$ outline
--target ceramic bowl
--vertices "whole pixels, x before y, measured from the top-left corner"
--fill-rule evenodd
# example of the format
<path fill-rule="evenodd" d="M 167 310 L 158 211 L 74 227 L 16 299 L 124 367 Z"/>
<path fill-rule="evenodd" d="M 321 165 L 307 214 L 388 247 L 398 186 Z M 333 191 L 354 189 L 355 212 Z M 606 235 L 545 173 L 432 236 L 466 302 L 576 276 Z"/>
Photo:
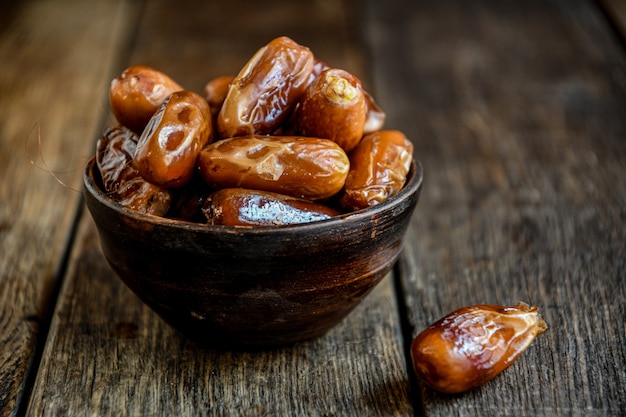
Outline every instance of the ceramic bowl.
<path fill-rule="evenodd" d="M 420 163 L 413 163 L 405 186 L 398 195 L 377 206 L 326 220 L 302 224 L 276 227 L 252 227 L 210 226 L 142 214 L 122 207 L 102 191 L 97 167 L 93 158 L 87 165 L 84 174 L 84 193 L 86 204 L 97 227 L 103 253 L 112 268 L 126 285 L 167 323 L 190 338 L 215 345 L 265 347 L 292 344 L 322 335 L 342 320 L 389 272 L 400 255 L 411 217 L 418 201 L 423 175 Z"/>

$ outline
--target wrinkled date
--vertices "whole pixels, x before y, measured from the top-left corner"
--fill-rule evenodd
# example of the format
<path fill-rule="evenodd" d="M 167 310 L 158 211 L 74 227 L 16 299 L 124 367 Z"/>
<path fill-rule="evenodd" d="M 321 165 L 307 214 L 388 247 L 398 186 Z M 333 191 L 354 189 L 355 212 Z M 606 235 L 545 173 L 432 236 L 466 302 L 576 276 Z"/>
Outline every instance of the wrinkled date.
<path fill-rule="evenodd" d="M 129 67 L 123 71 L 120 75 L 113 79 L 110 86 L 109 95 L 111 109 L 118 122 L 136 133 L 141 134 L 145 126 L 167 96 L 174 92 L 184 90 L 181 86 L 164 73 L 147 66 L 138 65 Z"/>
<path fill-rule="evenodd" d="M 366 135 L 350 154 L 350 169 L 340 201 L 341 206 L 349 210 L 356 210 L 376 205 L 381 203 L 399 192 L 403 187 L 410 169 L 412 158 L 413 146 L 403 133 L 393 130 L 383 130 Z"/>
<path fill-rule="evenodd" d="M 460 393 L 482 385 L 495 377 L 509 366 L 523 353 L 536 337 L 547 329 L 547 325 L 535 308 L 523 303 L 514 306 L 476 305 L 462 308 L 451 313 L 427 328 L 414 339 L 411 346 L 411 355 L 415 372 L 419 379 L 434 390 L 449 394 Z"/>
<path fill-rule="evenodd" d="M 271 192 L 239 188 L 226 188 L 211 194 L 205 203 L 202 210 L 208 220 L 208 224 L 217 225 L 244 226 L 258 226 L 263 225 L 276 226 L 303 223 L 327 219 L 340 214 L 336 210 L 321 204 L 302 199 Z"/>
<path fill-rule="evenodd" d="M 412 160 L 413 146 L 401 132 L 382 130 L 387 116 L 353 73 L 327 65 L 306 47 L 282 35 L 258 49 L 237 74 L 214 77 L 206 83 L 202 95 L 185 89 L 166 74 L 147 66 L 130 66 L 112 81 L 109 91 L 111 109 L 120 126 L 110 129 L 98 143 L 96 158 L 106 192 L 125 206 L 139 211 L 187 221 L 234 225 L 289 224 L 314 221 L 379 204 L 396 194 L 404 185 Z"/>
<path fill-rule="evenodd" d="M 359 142 L 363 135 L 367 109 L 365 96 L 360 81 L 355 76 L 344 70 L 331 68 L 324 71 L 308 86 L 300 102 L 296 117 L 298 132 L 304 136 L 327 138 L 332 140 L 339 144 L 346 152 L 350 152 Z"/>
<path fill-rule="evenodd" d="M 139 140 L 133 160 L 135 166 L 146 180 L 157 185 L 172 187 L 180 187 L 189 182 L 195 170 L 197 158 L 201 150 L 213 137 L 213 126 L 208 104 L 204 98 L 194 92 L 186 91 L 174 92 L 164 101 L 159 109 L 150 120 Z"/>
<path fill-rule="evenodd" d="M 97 143 L 96 156 L 96 161 L 105 191 L 123 206 L 139 212 L 162 216 L 167 213 L 171 203 L 171 191 L 167 189 L 152 184 L 144 180 L 137 169 L 132 165 L 132 157 L 135 152 L 138 136 L 127 128 L 122 126 L 116 126 L 107 130 Z"/>
<path fill-rule="evenodd" d="M 286 37 L 280 37 L 273 40 L 256 52 L 231 83 L 229 89 L 218 116 L 217 125 L 220 137 L 225 138 L 255 134 L 272 134 L 289 115 L 306 88 L 313 69 L 314 59 L 312 52 L 307 48 Z"/>
<path fill-rule="evenodd" d="M 334 195 L 342 189 L 349 169 L 349 160 L 345 152 L 333 141 L 326 139 L 291 136 L 253 136 L 226 139 L 215 142 L 203 149 L 198 159 L 198 169 L 201 176 L 208 184 L 216 188 L 242 187 L 280 193 L 296 197 L 314 200 L 321 200 Z"/>

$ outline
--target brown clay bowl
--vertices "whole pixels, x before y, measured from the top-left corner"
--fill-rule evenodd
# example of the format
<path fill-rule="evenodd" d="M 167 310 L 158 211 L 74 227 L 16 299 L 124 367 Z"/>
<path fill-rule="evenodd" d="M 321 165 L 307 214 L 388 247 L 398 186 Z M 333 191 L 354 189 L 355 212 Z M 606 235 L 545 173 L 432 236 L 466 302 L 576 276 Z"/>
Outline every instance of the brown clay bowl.
<path fill-rule="evenodd" d="M 209 226 L 141 214 L 122 207 L 101 191 L 98 168 L 93 159 L 87 165 L 84 175 L 84 194 L 87 206 L 96 224 L 103 252 L 110 266 L 130 289 L 166 322 L 185 335 L 203 343 L 236 347 L 267 347 L 294 343 L 322 335 L 342 320 L 389 272 L 400 255 L 411 216 L 418 201 L 423 175 L 420 163 L 413 164 L 406 184 L 399 194 L 378 206 L 326 220 L 298 225 L 247 228 L 227 226 Z"/>

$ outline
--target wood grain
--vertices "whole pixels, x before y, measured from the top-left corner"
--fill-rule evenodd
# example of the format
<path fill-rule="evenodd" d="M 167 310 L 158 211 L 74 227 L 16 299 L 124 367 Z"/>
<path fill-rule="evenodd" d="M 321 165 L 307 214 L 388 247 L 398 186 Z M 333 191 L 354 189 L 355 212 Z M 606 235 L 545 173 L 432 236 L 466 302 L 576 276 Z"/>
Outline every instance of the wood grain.
<path fill-rule="evenodd" d="M 411 412 L 401 342 L 396 324 L 396 309 L 391 282 L 388 278 L 340 325 L 321 338 L 286 348 L 255 352 L 221 351 L 199 346 L 184 338 L 164 323 L 132 294 L 113 273 L 102 256 L 95 229 L 90 218 L 84 215 L 67 280 L 61 292 L 61 302 L 56 312 L 28 415 L 134 415 L 161 416 L 165 415 L 248 416 L 301 415 L 312 416 L 337 415 L 406 415 Z"/>
<path fill-rule="evenodd" d="M 621 4 L 612 0 L 592 0 L 464 1 L 421 2 L 356 0 L 278 1 L 231 0 L 227 2 L 107 0 L 98 2 L 6 1 L 0 7 L 0 364 L 0 416 L 142 415 L 471 416 L 621 416 L 626 408 L 626 326 L 626 117 L 626 57 L 620 24 Z M 161 69 L 188 88 L 199 91 L 211 77 L 235 73 L 262 43 L 284 34 L 310 47 L 322 60 L 356 73 L 388 114 L 387 127 L 403 130 L 415 143 L 415 156 L 425 165 L 424 187 L 397 275 L 387 277 L 356 311 L 324 337 L 287 348 L 255 352 L 214 350 L 196 345 L 168 327 L 116 278 L 103 258 L 94 225 L 80 203 L 80 172 L 103 125 L 113 124 L 105 94 L 111 78 L 129 64 L 142 63 Z M 475 303 L 511 304 L 521 300 L 537 305 L 550 327 L 515 364 L 493 381 L 464 395 L 443 397 L 421 386 L 408 367 L 408 342 L 427 325 L 455 308 Z M 66 185 L 59 184 L 50 171 L 57 173 Z"/>
<path fill-rule="evenodd" d="M 119 42 L 126 37 L 123 17 L 129 10 L 118 1 L 92 3 L 42 1 L 5 4 L 9 9 L 0 36 L 0 171 L 0 416 L 16 415 L 32 366 L 36 366 L 37 339 L 43 342 L 58 288 L 58 272 L 62 267 L 67 244 L 70 239 L 80 198 L 79 191 L 82 165 L 93 146 L 93 135 L 101 121 L 103 99 L 112 61 L 119 50 Z M 94 15 L 100 16 L 96 23 L 89 17 Z"/>
<path fill-rule="evenodd" d="M 164 415 L 322 416 L 335 415 L 412 415 L 405 358 L 393 282 L 387 277 L 346 320 L 324 337 L 288 348 L 256 352 L 218 351 L 197 346 L 169 328 L 119 281 L 105 262 L 89 214 L 84 213 L 57 306 L 27 415 Z M 212 77 L 237 71 L 257 48 L 273 37 L 285 34 L 306 45 L 332 63 L 365 74 L 358 62 L 359 51 L 345 31 L 345 12 L 340 3 L 330 2 L 233 2 L 218 5 L 190 1 L 172 2 L 146 2 L 129 63 L 143 63 L 161 69 L 183 84 L 198 91 Z M 239 30 L 223 31 L 229 21 Z M 305 21 L 296 17 L 301 14 L 308 16 Z"/>
<path fill-rule="evenodd" d="M 451 310 L 474 303 L 515 304 L 519 299 L 537 305 L 550 327 L 510 369 L 486 386 L 461 396 L 445 397 L 420 387 L 414 394 L 422 400 L 424 415 L 503 416 L 580 415 L 619 416 L 626 407 L 623 394 L 626 390 L 626 356 L 623 347 L 626 292 L 625 260 L 626 132 L 626 93 L 624 52 L 593 5 L 587 2 L 476 2 L 428 3 L 387 2 L 384 7 L 371 1 L 374 77 L 382 106 L 389 110 L 390 122 L 400 127 L 416 142 L 415 156 L 424 162 L 425 184 L 410 243 L 401 270 L 412 336 Z M 399 57 L 397 50 L 414 51 Z"/>
<path fill-rule="evenodd" d="M 619 0 L 598 0 L 598 3 L 608 18 L 610 23 L 615 30 L 622 41 L 626 44 L 626 2 Z"/>

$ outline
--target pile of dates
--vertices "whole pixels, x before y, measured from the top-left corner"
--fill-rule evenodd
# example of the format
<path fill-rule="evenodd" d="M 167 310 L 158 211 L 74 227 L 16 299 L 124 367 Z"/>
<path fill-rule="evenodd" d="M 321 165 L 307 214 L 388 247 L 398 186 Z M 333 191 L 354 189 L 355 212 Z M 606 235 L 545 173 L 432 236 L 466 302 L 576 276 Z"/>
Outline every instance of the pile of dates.
<path fill-rule="evenodd" d="M 236 76 L 223 76 L 208 81 L 202 95 L 185 89 L 164 73 L 146 66 L 133 66 L 126 69 L 110 83 L 110 109 L 120 125 L 109 128 L 97 142 L 96 160 L 105 192 L 125 207 L 147 214 L 215 225 L 283 225 L 321 220 L 379 204 L 397 194 L 404 184 L 412 162 L 413 145 L 400 131 L 383 129 L 385 115 L 355 76 L 347 71 L 329 66 L 314 56 L 310 49 L 284 36 L 271 41 L 256 52 Z"/>

